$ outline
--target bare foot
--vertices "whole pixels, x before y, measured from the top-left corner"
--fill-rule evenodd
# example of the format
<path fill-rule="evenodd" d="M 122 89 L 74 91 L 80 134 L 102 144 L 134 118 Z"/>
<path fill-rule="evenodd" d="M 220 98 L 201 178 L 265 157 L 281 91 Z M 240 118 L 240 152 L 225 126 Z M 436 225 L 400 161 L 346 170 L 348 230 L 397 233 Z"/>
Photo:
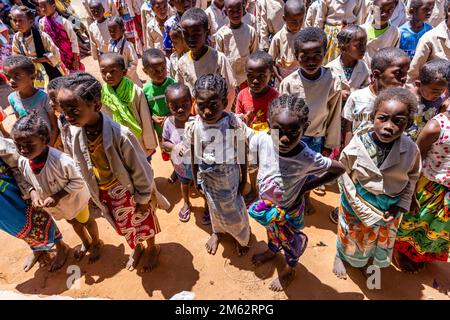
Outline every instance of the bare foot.
<path fill-rule="evenodd" d="M 336 255 L 335 258 L 333 266 L 333 273 L 340 279 L 347 279 L 347 274 L 345 266 L 343 261 Z"/>
<path fill-rule="evenodd" d="M 205 246 L 209 254 L 214 255 L 216 252 L 218 247 L 219 241 L 218 235 L 214 233 L 213 233 L 208 241 Z"/>
<path fill-rule="evenodd" d="M 89 258 L 89 264 L 91 264 L 95 262 L 100 259 L 101 253 L 101 249 L 102 249 L 104 244 L 102 240 L 99 240 L 96 244 L 92 243 L 92 244 L 89 250 L 90 253 Z"/>
<path fill-rule="evenodd" d="M 235 240 L 236 247 L 236 251 L 238 256 L 243 256 L 247 254 L 249 250 L 249 247 L 247 246 L 242 246 Z"/>
<path fill-rule="evenodd" d="M 125 268 L 130 271 L 133 271 L 136 267 L 143 252 L 143 248 L 142 244 L 138 244 L 135 248 L 130 255 L 130 256 Z"/>
<path fill-rule="evenodd" d="M 157 266 L 159 254 L 160 254 L 161 248 L 159 244 L 157 244 L 151 248 L 147 248 L 146 251 L 146 256 L 143 267 L 142 272 L 146 273 L 151 271 Z"/>
<path fill-rule="evenodd" d="M 266 250 L 265 252 L 253 255 L 252 259 L 252 263 L 256 266 L 258 266 L 264 264 L 269 261 L 274 259 L 276 257 L 276 253 L 275 253 L 270 250 Z"/>
<path fill-rule="evenodd" d="M 86 244 L 82 243 L 80 248 L 76 249 L 75 248 L 74 257 L 76 260 L 77 261 L 81 261 L 86 254 L 90 248 L 91 244 Z"/>
<path fill-rule="evenodd" d="M 27 272 L 36 264 L 43 254 L 44 251 L 34 251 L 29 255 L 28 255 L 23 266 L 23 270 L 26 272 Z"/>
<path fill-rule="evenodd" d="M 312 204 L 311 200 L 309 195 L 305 195 L 305 215 L 311 215 L 315 213 L 316 211 L 313 205 Z"/>
<path fill-rule="evenodd" d="M 269 286 L 269 289 L 273 291 L 278 292 L 282 291 L 289 286 L 292 281 L 294 280 L 295 276 L 295 269 L 293 268 L 287 268 L 289 269 L 285 269 L 283 273 L 277 278 L 272 281 Z"/>
<path fill-rule="evenodd" d="M 418 273 L 419 269 L 419 265 L 414 262 L 407 257 L 407 256 L 400 252 L 396 251 L 394 251 L 393 258 L 392 260 L 395 266 L 396 266 L 403 272 L 407 273 L 414 274 Z"/>
<path fill-rule="evenodd" d="M 70 250 L 70 248 L 67 244 L 63 243 L 62 243 L 58 246 L 56 255 L 53 261 L 50 266 L 49 271 L 53 272 L 61 268 L 62 268 L 66 261 Z"/>

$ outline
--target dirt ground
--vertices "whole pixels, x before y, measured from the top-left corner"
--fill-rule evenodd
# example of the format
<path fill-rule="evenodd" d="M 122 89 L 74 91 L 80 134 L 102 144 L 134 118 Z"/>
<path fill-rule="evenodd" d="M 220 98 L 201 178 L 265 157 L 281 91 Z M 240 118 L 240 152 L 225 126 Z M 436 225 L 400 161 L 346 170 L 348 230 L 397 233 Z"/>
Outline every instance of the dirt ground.
<path fill-rule="evenodd" d="M 158 188 L 165 194 L 173 205 L 169 214 L 161 210 L 157 212 L 162 231 L 156 238 L 161 247 L 159 265 L 150 273 L 144 274 L 137 270 L 131 272 L 123 269 L 131 250 L 105 219 L 97 218 L 101 238 L 105 243 L 101 259 L 96 264 L 88 264 L 86 258 L 77 264 L 71 253 L 64 268 L 52 274 L 44 268 L 35 267 L 26 274 L 21 268 L 29 250 L 25 243 L 4 233 L 0 233 L 0 243 L 3 243 L 0 255 L 0 290 L 8 290 L 22 294 L 32 294 L 45 296 L 56 295 L 75 297 L 93 297 L 117 299 L 168 299 L 180 291 L 193 291 L 198 299 L 423 299 L 450 299 L 447 295 L 438 291 L 436 287 L 450 287 L 450 263 L 431 263 L 422 273 L 415 275 L 403 274 L 392 266 L 382 271 L 381 289 L 369 290 L 366 285 L 366 279 L 358 270 L 349 270 L 349 279 L 339 281 L 331 272 L 335 252 L 336 226 L 328 218 L 329 211 L 339 203 L 336 187 L 328 187 L 325 196 L 312 195 L 317 212 L 307 217 L 304 231 L 309 237 L 308 247 L 301 259 L 297 271 L 297 279 L 282 293 L 272 293 L 267 286 L 282 268 L 284 260 L 281 255 L 272 263 L 256 268 L 251 265 L 250 259 L 253 254 L 266 249 L 265 229 L 254 221 L 251 221 L 252 234 L 250 251 L 247 256 L 239 257 L 235 254 L 233 242 L 228 236 L 224 238 L 215 256 L 208 255 L 204 247 L 211 231 L 210 227 L 201 225 L 202 201 L 196 194 L 193 201 L 194 211 L 189 222 L 183 223 L 178 220 L 177 214 L 182 204 L 179 184 L 170 185 L 166 180 L 171 171 L 170 163 L 162 161 L 159 152 L 152 163 Z M 72 248 L 79 245 L 79 241 L 69 224 L 64 221 L 57 221 L 64 239 Z M 68 289 L 66 283 L 72 265 L 78 265 L 82 269 L 79 289 Z M 83 61 L 89 71 L 100 79 L 97 63 L 89 57 Z M 6 107 L 9 87 L 0 86 L 0 106 Z M 78 10 L 82 10 L 79 6 L 79 1 L 74 1 Z M 141 78 L 147 79 L 141 72 Z"/>

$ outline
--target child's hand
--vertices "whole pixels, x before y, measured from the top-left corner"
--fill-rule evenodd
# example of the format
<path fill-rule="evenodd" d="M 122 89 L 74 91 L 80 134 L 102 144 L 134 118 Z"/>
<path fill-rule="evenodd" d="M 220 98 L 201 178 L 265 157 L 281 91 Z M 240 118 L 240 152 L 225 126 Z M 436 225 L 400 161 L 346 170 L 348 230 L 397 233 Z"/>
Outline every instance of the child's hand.
<path fill-rule="evenodd" d="M 150 206 L 150 203 L 142 204 L 137 203 L 135 209 L 134 214 L 139 215 L 137 214 L 142 215 L 148 211 Z"/>
<path fill-rule="evenodd" d="M 42 201 L 42 207 L 46 207 L 49 208 L 54 207 L 58 204 L 60 199 L 57 197 L 51 196 Z"/>
<path fill-rule="evenodd" d="M 35 208 L 41 208 L 42 206 L 43 201 L 40 197 L 38 193 L 34 190 L 33 189 L 30 193 L 30 197 L 32 202 L 32 206 Z"/>
<path fill-rule="evenodd" d="M 165 117 L 153 115 L 152 118 L 153 121 L 158 124 L 162 126 L 163 122 L 164 124 L 165 118 Z"/>
<path fill-rule="evenodd" d="M 395 205 L 393 205 L 386 211 L 385 212 L 383 216 L 383 221 L 386 222 L 390 222 L 395 219 L 395 218 L 403 209 Z"/>
<path fill-rule="evenodd" d="M 342 90 L 342 101 L 346 101 L 348 98 L 350 94 L 350 91 L 348 90 Z"/>

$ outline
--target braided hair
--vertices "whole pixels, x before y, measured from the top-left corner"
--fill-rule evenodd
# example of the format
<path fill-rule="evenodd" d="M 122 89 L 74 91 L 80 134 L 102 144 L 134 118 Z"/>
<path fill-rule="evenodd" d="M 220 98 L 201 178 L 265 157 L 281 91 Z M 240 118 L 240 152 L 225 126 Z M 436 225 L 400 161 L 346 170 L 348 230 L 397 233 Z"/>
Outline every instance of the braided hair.
<path fill-rule="evenodd" d="M 210 91 L 216 93 L 219 98 L 223 100 L 227 100 L 228 96 L 228 88 L 227 84 L 225 80 L 222 76 L 214 74 L 205 74 L 196 80 L 193 91 L 194 97 L 197 97 L 199 91 Z"/>
<path fill-rule="evenodd" d="M 25 14 L 28 19 L 33 20 L 34 20 L 35 16 L 35 14 L 33 10 L 26 6 L 22 5 L 19 6 L 15 5 L 11 8 L 10 13 L 12 15 L 14 11 L 18 11 Z"/>
<path fill-rule="evenodd" d="M 94 77 L 90 74 L 85 72 L 78 72 L 70 75 L 64 78 L 63 87 L 69 90 L 74 92 L 82 99 L 87 102 L 99 102 L 101 99 L 101 91 L 102 87 L 99 81 Z"/>
<path fill-rule="evenodd" d="M 269 108 L 269 121 L 273 120 L 273 117 L 283 112 L 288 112 L 298 117 L 299 123 L 309 124 L 308 119 L 309 109 L 307 105 L 305 100 L 297 95 L 285 95 L 280 96 L 272 101 Z"/>
<path fill-rule="evenodd" d="M 8 68 L 19 68 L 25 71 L 26 73 L 31 75 L 35 73 L 35 67 L 31 59 L 25 56 L 21 55 L 13 55 L 9 56 L 5 59 L 3 64 L 3 68 L 7 67 Z"/>
<path fill-rule="evenodd" d="M 64 86 L 65 77 L 58 77 L 49 81 L 48 85 L 47 86 L 47 90 L 57 90 L 62 87 Z"/>
<path fill-rule="evenodd" d="M 50 141 L 50 130 L 47 124 L 39 115 L 36 111 L 28 114 L 19 118 L 15 123 L 12 129 L 11 134 L 14 140 L 18 135 L 24 135 L 28 137 L 33 136 L 37 136 L 47 145 Z"/>

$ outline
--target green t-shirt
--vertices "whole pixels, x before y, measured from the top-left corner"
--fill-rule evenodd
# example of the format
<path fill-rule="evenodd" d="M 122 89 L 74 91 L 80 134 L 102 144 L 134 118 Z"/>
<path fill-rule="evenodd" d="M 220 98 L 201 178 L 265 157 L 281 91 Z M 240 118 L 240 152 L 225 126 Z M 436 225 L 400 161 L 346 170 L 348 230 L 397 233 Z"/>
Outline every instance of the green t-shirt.
<path fill-rule="evenodd" d="M 385 28 L 381 29 L 375 29 L 371 24 L 367 30 L 367 34 L 368 38 L 369 41 L 379 37 L 380 36 L 386 32 L 390 26 L 390 24 L 388 24 Z"/>
<path fill-rule="evenodd" d="M 168 86 L 176 82 L 175 80 L 169 77 L 167 77 L 163 84 L 158 86 L 153 84 L 150 80 L 143 88 L 143 90 L 148 102 L 150 110 L 152 115 L 161 116 L 167 116 L 170 112 L 167 105 L 165 98 L 165 92 Z M 161 125 L 155 124 L 154 125 L 155 130 L 159 137 L 161 137 L 163 129 Z"/>

